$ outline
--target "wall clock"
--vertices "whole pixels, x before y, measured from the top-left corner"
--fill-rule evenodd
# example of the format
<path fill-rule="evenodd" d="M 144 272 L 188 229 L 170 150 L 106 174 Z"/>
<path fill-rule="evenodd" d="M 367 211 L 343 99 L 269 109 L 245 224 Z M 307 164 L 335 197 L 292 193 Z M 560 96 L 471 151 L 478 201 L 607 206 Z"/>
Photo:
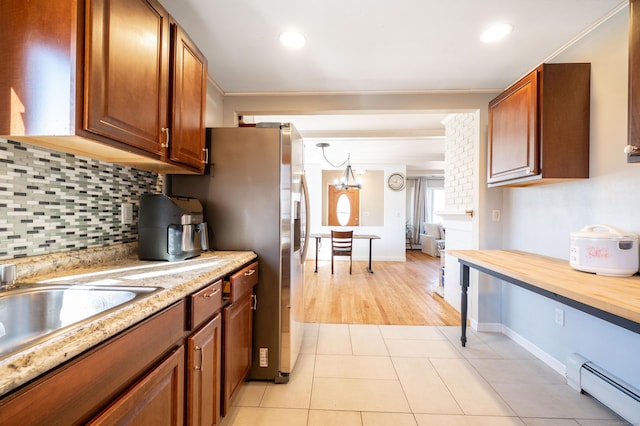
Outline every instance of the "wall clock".
<path fill-rule="evenodd" d="M 399 173 L 394 173 L 389 176 L 388 180 L 388 184 L 389 188 L 395 191 L 399 191 L 403 189 L 405 186 L 405 177 L 403 174 Z"/>

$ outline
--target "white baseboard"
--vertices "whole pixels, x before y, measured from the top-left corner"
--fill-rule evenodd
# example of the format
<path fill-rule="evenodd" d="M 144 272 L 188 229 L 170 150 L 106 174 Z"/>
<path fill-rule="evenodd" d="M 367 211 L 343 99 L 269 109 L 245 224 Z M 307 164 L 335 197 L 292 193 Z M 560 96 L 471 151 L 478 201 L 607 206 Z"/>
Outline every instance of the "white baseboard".
<path fill-rule="evenodd" d="M 479 332 L 496 332 L 501 333 L 510 338 L 543 362 L 555 371 L 565 377 L 566 377 L 567 366 L 544 351 L 537 346 L 514 331 L 500 323 L 478 323 L 476 320 L 470 319 L 470 327 Z"/>
<path fill-rule="evenodd" d="M 480 332 L 493 332 L 502 333 L 503 331 L 503 325 L 500 323 L 477 323 L 475 329 Z"/>
<path fill-rule="evenodd" d="M 397 256 L 380 256 L 372 259 L 372 268 L 375 268 L 375 262 L 405 262 L 407 257 Z M 354 261 L 363 262 L 368 262 L 370 258 L 366 257 L 355 256 L 351 259 Z M 348 257 L 337 257 L 333 259 L 336 262 L 340 262 L 349 261 Z M 318 258 L 318 262 L 330 262 L 332 258 L 325 258 L 321 256 Z M 312 254 L 311 256 L 307 256 L 306 261 L 315 262 L 315 258 Z"/>
<path fill-rule="evenodd" d="M 513 340 L 546 364 L 555 371 L 566 378 L 566 374 L 567 370 L 566 365 L 544 351 L 534 344 L 517 333 L 513 330 L 503 325 L 502 328 L 502 333 Z"/>
<path fill-rule="evenodd" d="M 475 319 L 471 318 L 469 318 L 469 325 L 473 330 L 478 331 L 478 327 L 479 323 Z"/>

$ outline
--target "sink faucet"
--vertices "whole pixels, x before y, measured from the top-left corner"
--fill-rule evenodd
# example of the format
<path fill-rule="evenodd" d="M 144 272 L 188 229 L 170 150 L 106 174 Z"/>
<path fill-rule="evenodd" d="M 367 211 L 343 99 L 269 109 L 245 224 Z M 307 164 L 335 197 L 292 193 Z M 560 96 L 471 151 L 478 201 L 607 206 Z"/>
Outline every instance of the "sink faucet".
<path fill-rule="evenodd" d="M 16 264 L 5 264 L 0 266 L 0 291 L 10 289 L 15 286 L 16 276 Z"/>

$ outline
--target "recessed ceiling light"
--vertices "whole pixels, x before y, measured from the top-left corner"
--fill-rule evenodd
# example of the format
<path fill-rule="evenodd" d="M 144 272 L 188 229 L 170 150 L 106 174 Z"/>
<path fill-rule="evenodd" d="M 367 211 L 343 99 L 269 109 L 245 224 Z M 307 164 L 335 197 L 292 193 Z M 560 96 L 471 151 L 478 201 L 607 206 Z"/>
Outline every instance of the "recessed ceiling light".
<path fill-rule="evenodd" d="M 498 24 L 491 27 L 482 33 L 480 38 L 482 42 L 488 43 L 496 41 L 501 39 L 505 37 L 512 32 L 513 28 L 512 24 L 505 23 L 501 23 L 503 24 Z"/>
<path fill-rule="evenodd" d="M 305 45 L 306 41 L 305 37 L 301 33 L 297 32 L 291 32 L 283 32 L 280 36 L 280 42 L 285 46 L 289 48 L 296 49 L 303 47 Z"/>

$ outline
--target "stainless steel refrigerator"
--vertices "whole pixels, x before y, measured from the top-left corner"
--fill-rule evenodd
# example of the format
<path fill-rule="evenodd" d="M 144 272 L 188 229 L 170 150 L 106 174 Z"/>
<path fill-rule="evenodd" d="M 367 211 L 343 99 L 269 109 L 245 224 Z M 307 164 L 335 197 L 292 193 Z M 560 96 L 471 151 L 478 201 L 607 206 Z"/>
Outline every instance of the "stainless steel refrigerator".
<path fill-rule="evenodd" d="M 257 253 L 260 263 L 258 283 L 254 289 L 257 299 L 253 326 L 253 362 L 248 379 L 287 382 L 298 357 L 304 333 L 304 260 L 308 243 L 308 203 L 303 166 L 303 145 L 301 137 L 293 125 L 277 123 L 261 123 L 253 127 L 207 128 L 210 165 L 204 176 L 172 175 L 170 189 L 173 195 L 199 198 L 203 205 L 205 220 L 208 224 L 210 245 L 213 250 L 249 250 Z"/>

